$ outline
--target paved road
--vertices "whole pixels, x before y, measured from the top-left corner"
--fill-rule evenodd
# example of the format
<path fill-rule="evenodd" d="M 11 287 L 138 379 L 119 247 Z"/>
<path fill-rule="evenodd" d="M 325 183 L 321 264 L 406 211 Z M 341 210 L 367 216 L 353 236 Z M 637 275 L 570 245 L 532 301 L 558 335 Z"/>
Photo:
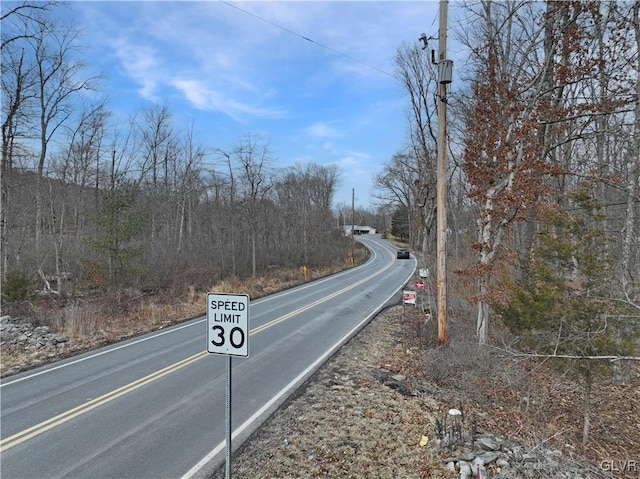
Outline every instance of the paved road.
<path fill-rule="evenodd" d="M 0 446 L 0 471 L 2 479 L 27 478 L 182 478 L 203 477 L 214 467 L 224 462 L 226 368 L 227 356 L 206 353 L 206 319 L 202 317 L 180 325 L 123 342 L 4 379 L 0 386 L 1 439 Z M 236 448 L 245 439 L 332 354 L 388 303 L 399 301 L 399 291 L 411 277 L 416 267 L 415 260 L 395 260 L 395 247 L 375 237 L 361 237 L 361 241 L 371 249 L 371 258 L 366 264 L 342 273 L 251 302 L 250 309 L 250 357 L 232 359 L 233 397 L 233 444 Z"/>

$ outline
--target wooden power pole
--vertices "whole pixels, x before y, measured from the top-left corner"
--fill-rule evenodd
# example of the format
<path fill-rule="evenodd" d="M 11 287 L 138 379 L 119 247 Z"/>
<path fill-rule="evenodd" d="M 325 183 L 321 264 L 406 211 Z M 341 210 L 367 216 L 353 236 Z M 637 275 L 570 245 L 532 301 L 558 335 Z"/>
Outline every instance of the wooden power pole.
<path fill-rule="evenodd" d="M 351 217 L 352 221 L 351 232 L 351 264 L 355 266 L 355 239 L 354 234 L 355 222 L 354 217 L 355 219 L 355 188 L 352 188 L 352 208 Z"/>
<path fill-rule="evenodd" d="M 447 251 L 446 244 L 447 240 L 446 189 L 446 175 L 447 171 L 446 164 L 446 132 L 447 110 L 446 87 L 452 80 L 452 62 L 447 59 L 447 26 L 448 0 L 440 0 L 439 5 L 438 69 L 437 102 L 438 124 L 438 137 L 437 148 L 438 152 L 437 167 L 437 297 L 438 340 L 440 344 L 447 344 L 447 286 L 446 257 Z"/>

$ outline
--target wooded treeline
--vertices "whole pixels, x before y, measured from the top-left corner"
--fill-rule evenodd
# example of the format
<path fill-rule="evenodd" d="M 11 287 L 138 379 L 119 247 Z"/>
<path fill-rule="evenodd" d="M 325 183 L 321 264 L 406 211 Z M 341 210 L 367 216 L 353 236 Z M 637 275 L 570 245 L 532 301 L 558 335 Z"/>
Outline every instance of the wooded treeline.
<path fill-rule="evenodd" d="M 57 3 L 22 3 L 2 12 L 2 275 L 16 269 L 35 279 L 55 278 L 59 290 L 66 272 L 91 284 L 131 284 L 152 289 L 170 278 L 200 286 L 225 276 L 255 274 L 274 264 L 313 266 L 350 253 L 348 242 L 338 233 L 337 224 L 367 224 L 405 238 L 431 262 L 434 256 L 436 157 L 436 69 L 429 51 L 416 42 L 403 44 L 396 54 L 395 71 L 407 94 L 407 141 L 376 178 L 381 206 L 377 216 L 342 205 L 332 214 L 332 196 L 340 177 L 336 168 L 311 164 L 276 171 L 267 140 L 248 133 L 229 148 L 199 144 L 191 126 L 176 129 L 168 105 L 157 105 L 132 113 L 128 123 L 115 122 L 99 93 L 100 77 L 87 77 L 74 28 L 50 21 L 50 13 Z M 451 24 L 450 35 L 469 52 L 466 63 L 455 66 L 454 82 L 446 97 L 450 112 L 448 210 L 450 267 L 473 285 L 472 299 L 477 305 L 477 341 L 488 343 L 490 318 L 511 314 L 509 306 L 519 307 L 518 296 L 533 304 L 578 308 L 570 299 L 581 298 L 598 320 L 581 332 L 588 336 L 613 316 L 625 326 L 605 329 L 618 337 L 640 317 L 638 278 L 640 274 L 640 106 L 638 2 L 564 1 L 539 2 L 519 0 L 458 5 L 462 25 Z M 539 285 L 556 284 L 552 292 Z"/>
<path fill-rule="evenodd" d="M 491 343 L 490 323 L 497 319 L 514 334 L 511 347 L 547 358 L 565 357 L 562 367 L 582 375 L 585 387 L 584 442 L 589 438 L 589 400 L 593 374 L 613 357 L 620 359 L 611 363 L 619 381 L 628 381 L 629 363 L 619 358 L 637 355 L 640 324 L 640 3 L 590 0 L 572 1 L 483 0 L 460 5 L 457 23 L 449 31 L 470 55 L 454 66 L 454 83 L 446 98 L 451 114 L 449 118 L 448 251 L 449 267 L 473 288 L 468 297 L 476 307 L 476 340 L 481 346 Z M 429 49 L 423 50 L 416 44 L 404 44 L 396 54 L 396 71 L 408 94 L 409 143 L 392 158 L 377 179 L 381 200 L 394 203 L 392 231 L 403 234 L 431 263 L 435 257 L 436 160 L 437 156 L 436 71 Z"/>
<path fill-rule="evenodd" d="M 587 355 L 597 351 L 624 354 L 633 350 L 632 332 L 637 331 L 640 314 L 640 78 L 638 2 L 583 1 L 482 1 L 460 6 L 461 25 L 452 25 L 450 32 L 470 52 L 466 64 L 456 64 L 454 84 L 446 99 L 450 107 L 448 218 L 450 232 L 448 246 L 451 267 L 475 288 L 470 298 L 477 306 L 477 341 L 482 344 L 489 343 L 489 320 L 496 315 L 520 335 L 539 338 L 532 347 L 538 351 Z M 413 247 L 433 259 L 437 149 L 436 74 L 429 50 L 422 50 L 417 42 L 401 46 L 396 57 L 396 70 L 408 94 L 407 121 L 410 133 L 408 145 L 396 154 L 377 178 L 381 199 L 395 204 L 393 230 L 408 237 Z"/>
<path fill-rule="evenodd" d="M 114 119 L 99 91 L 101 78 L 88 76 L 81 53 L 81 40 L 74 28 L 53 20 L 52 10 L 67 7 L 53 2 L 26 2 L 2 7 L 2 152 L 1 279 L 14 272 L 65 298 L 70 288 L 98 286 L 134 287 L 155 290 L 174 282 L 203 289 L 228 276 L 246 277 L 264 271 L 271 266 L 321 266 L 342 257 L 347 262 L 351 246 L 338 230 L 330 207 L 340 178 L 337 168 L 310 163 L 276 170 L 274 153 L 269 150 L 268 140 L 252 134 L 230 141 L 234 145 L 227 149 L 199 143 L 192 126 L 177 128 L 168 105 L 156 105 L 131 113 L 128 124 Z"/>

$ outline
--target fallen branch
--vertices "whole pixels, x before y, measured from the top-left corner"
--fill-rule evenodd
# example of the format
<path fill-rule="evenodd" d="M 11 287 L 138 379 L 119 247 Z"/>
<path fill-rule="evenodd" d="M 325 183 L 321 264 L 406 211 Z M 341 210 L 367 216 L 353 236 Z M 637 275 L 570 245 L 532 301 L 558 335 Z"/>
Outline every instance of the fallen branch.
<path fill-rule="evenodd" d="M 51 285 L 46 276 L 42 270 L 43 269 L 38 269 L 39 276 L 40 276 L 44 283 L 46 291 L 53 294 L 60 296 L 60 292 L 52 289 Z"/>
<path fill-rule="evenodd" d="M 580 360 L 584 359 L 589 360 L 600 360 L 619 361 L 623 360 L 640 361 L 640 356 L 629 356 L 607 355 L 602 356 L 580 355 L 558 354 L 522 353 L 493 346 L 492 348 L 509 354 L 518 357 L 536 358 L 555 359 L 573 359 Z"/>

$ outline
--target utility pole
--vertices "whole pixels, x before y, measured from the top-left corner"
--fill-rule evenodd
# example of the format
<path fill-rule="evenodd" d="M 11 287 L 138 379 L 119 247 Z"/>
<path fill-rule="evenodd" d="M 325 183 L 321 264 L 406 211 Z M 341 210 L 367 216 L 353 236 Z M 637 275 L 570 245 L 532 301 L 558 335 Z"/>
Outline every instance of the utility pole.
<path fill-rule="evenodd" d="M 355 243 L 354 230 L 355 226 L 354 222 L 355 214 L 355 188 L 352 188 L 352 212 L 351 217 L 352 215 L 351 237 L 351 264 L 354 265 L 355 263 Z"/>
<path fill-rule="evenodd" d="M 448 0 L 440 0 L 439 5 L 438 69 L 437 102 L 438 128 L 438 137 L 437 148 L 438 152 L 437 165 L 437 290 L 437 306 L 438 338 L 439 344 L 447 344 L 447 292 L 446 255 L 447 251 L 446 244 L 447 238 L 446 191 L 446 148 L 446 132 L 447 110 L 446 85 L 452 81 L 452 62 L 447 59 L 447 26 Z"/>

